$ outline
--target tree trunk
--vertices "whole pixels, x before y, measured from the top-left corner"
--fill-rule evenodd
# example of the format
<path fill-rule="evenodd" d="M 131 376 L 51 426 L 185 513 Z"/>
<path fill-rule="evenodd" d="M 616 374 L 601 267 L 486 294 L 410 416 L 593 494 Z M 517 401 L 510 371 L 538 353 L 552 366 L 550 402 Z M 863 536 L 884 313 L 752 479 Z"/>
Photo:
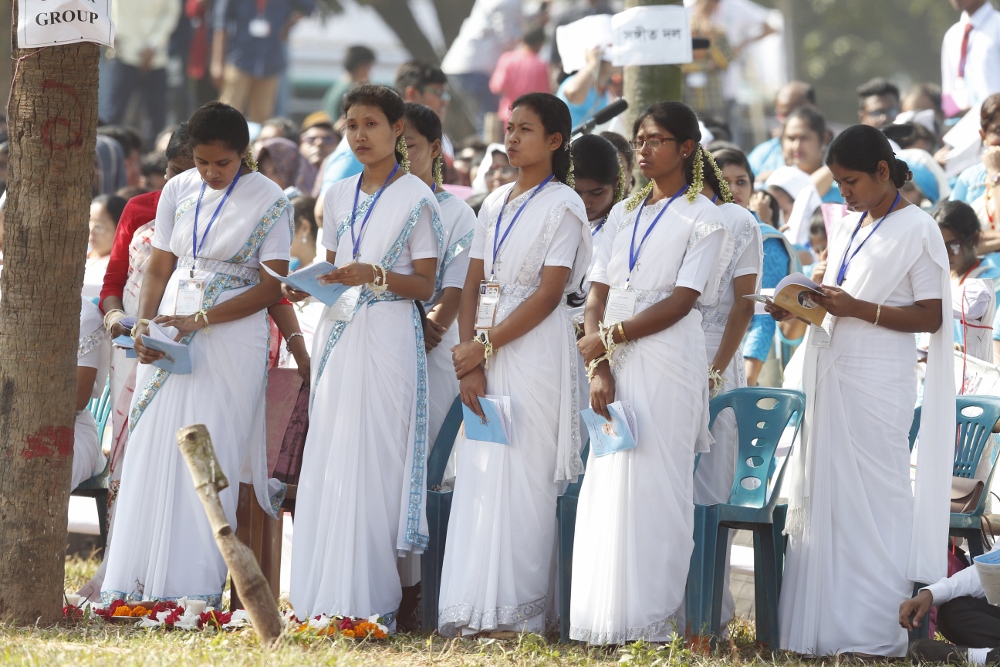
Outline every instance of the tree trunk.
<path fill-rule="evenodd" d="M 626 115 L 626 127 L 631 128 L 633 122 L 646 107 L 657 101 L 682 100 L 682 79 L 680 67 L 673 65 L 658 65 L 656 66 L 632 66 L 624 68 L 624 98 L 630 103 Z M 683 0 L 626 0 L 625 8 L 656 5 L 681 5 Z"/>
<path fill-rule="evenodd" d="M 10 141 L 8 201 L 5 220 L 4 269 L 0 277 L 0 460 L 4 466 L 0 485 L 0 620 L 51 623 L 61 618 L 71 460 L 73 452 L 79 319 L 95 155 L 98 76 L 98 45 L 76 44 L 36 50 L 17 50 L 18 63 L 9 108 Z M 12 25 L 16 25 L 18 4 L 14 2 Z"/>
<path fill-rule="evenodd" d="M 4 95 L 9 95 L 11 80 L 11 24 L 3 20 L 12 16 L 11 4 L 11 0 L 0 0 L 0 20 L 7 24 L 0 27 L 0 100 L 3 104 L 5 110 L 7 106 L 7 97 Z"/>
<path fill-rule="evenodd" d="M 442 60 L 420 28 L 406 0 L 367 0 L 367 4 L 376 10 L 379 15 L 398 37 L 404 46 L 413 58 L 437 66 Z"/>
<path fill-rule="evenodd" d="M 457 37 L 464 21 L 471 13 L 475 0 L 434 0 L 434 4 L 443 36 L 446 52 Z"/>

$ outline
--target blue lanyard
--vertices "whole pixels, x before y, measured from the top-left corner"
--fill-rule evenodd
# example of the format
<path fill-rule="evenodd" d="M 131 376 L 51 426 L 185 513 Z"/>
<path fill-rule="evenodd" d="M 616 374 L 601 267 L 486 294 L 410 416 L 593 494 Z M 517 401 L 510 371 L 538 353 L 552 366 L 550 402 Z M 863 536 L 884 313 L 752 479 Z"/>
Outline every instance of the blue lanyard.
<path fill-rule="evenodd" d="M 636 216 L 630 245 L 629 264 L 629 277 L 635 267 L 639 255 L 646 240 L 661 218 L 673 202 L 690 187 L 686 184 L 674 194 L 663 208 L 656 216 L 651 224 L 647 229 L 641 240 L 638 248 L 635 247 L 635 241 L 636 233 L 641 217 L 642 212 L 652 192 L 643 201 Z"/>
<path fill-rule="evenodd" d="M 551 174 L 536 187 L 528 198 L 519 208 L 501 238 L 500 235 L 500 229 L 504 210 L 508 202 L 510 195 L 514 188 L 512 187 L 508 192 L 505 198 L 499 214 L 495 229 L 492 260 L 491 275 L 495 277 L 496 267 L 496 262 L 499 252 L 502 246 L 522 212 L 531 200 L 537 195 L 540 190 L 554 178 L 554 174 Z"/>
<path fill-rule="evenodd" d="M 598 225 L 593 229 L 591 233 L 592 237 L 594 237 L 600 232 L 604 225 L 607 219 L 607 215 L 603 218 L 602 218 Z"/>
<path fill-rule="evenodd" d="M 203 181 L 197 202 L 194 223 L 192 245 L 193 258 L 196 264 L 198 255 L 203 245 L 215 222 L 242 175 L 242 166 L 226 192 L 211 218 L 207 228 L 199 244 L 198 239 L 198 222 L 202 200 L 205 193 L 206 185 Z M 191 270 L 191 276 L 193 279 L 194 269 L 194 264 Z"/>
<path fill-rule="evenodd" d="M 902 196 L 898 192 L 893 203 L 889 210 L 875 225 L 871 232 L 859 245 L 852 254 L 850 252 L 851 246 L 863 223 L 867 215 L 867 211 L 862 215 L 857 226 L 851 236 L 850 241 L 846 250 L 839 269 L 837 279 L 837 285 L 840 286 L 845 279 L 848 268 L 850 263 L 868 240 L 874 235 L 878 228 L 893 211 Z"/>
<path fill-rule="evenodd" d="M 387 187 L 392 179 L 396 174 L 399 168 L 398 162 L 384 183 L 377 192 L 363 219 L 360 229 L 356 237 L 354 224 L 356 219 L 359 196 L 363 179 L 363 173 L 359 178 L 357 183 L 352 212 L 350 228 L 353 247 L 353 259 L 357 262 L 359 255 L 359 246 L 364 233 L 365 228 L 376 205 L 381 195 Z"/>

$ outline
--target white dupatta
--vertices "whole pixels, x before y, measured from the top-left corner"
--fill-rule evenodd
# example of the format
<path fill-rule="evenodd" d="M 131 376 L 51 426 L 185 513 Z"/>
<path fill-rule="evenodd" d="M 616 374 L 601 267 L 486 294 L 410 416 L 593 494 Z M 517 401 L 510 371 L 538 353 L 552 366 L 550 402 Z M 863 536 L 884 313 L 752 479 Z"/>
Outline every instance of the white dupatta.
<path fill-rule="evenodd" d="M 950 517 L 950 492 L 954 453 L 955 409 L 954 363 L 950 271 L 947 254 L 940 232 L 931 217 L 914 207 L 905 207 L 905 211 L 911 212 L 904 224 L 898 219 L 878 228 L 877 244 L 892 245 L 892 251 L 881 255 L 877 271 L 868 271 L 852 286 L 852 295 L 861 300 L 880 304 L 885 302 L 925 249 L 941 269 L 942 325 L 930 338 L 919 439 L 911 541 L 907 577 L 914 582 L 935 582 L 947 576 L 946 546 Z M 811 482 L 807 476 L 815 453 L 809 442 L 809 422 L 815 413 L 817 383 L 823 371 L 818 365 L 818 348 L 812 344 L 819 330 L 811 325 L 804 342 L 803 387 L 807 397 L 805 420 L 800 443 L 790 456 L 788 534 L 801 534 L 809 520 Z M 855 221 L 839 225 L 823 284 L 833 285 Z M 838 318 L 834 317 L 831 332 L 836 337 Z"/>

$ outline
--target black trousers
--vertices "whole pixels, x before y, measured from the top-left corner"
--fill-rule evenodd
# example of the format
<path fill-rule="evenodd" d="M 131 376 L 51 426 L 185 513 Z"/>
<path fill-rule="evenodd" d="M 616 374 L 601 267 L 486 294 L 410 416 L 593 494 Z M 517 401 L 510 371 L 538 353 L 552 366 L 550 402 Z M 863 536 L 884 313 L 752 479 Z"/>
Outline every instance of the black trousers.
<path fill-rule="evenodd" d="M 967 596 L 954 599 L 939 606 L 937 614 L 937 626 L 939 631 L 949 642 L 962 646 L 977 648 L 993 648 L 1000 647 L 1000 607 L 992 605 L 984 598 L 976 598 Z M 992 662 L 999 651 L 993 650 L 989 656 Z"/>

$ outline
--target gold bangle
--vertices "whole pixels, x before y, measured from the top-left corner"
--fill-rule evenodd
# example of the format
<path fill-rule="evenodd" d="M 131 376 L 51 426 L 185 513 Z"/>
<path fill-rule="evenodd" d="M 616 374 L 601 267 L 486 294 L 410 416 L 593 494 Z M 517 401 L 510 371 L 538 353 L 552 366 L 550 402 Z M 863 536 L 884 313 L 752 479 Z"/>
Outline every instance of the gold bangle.
<path fill-rule="evenodd" d="M 623 324 L 620 320 L 617 324 L 618 332 L 620 336 L 622 343 L 629 343 L 624 331 Z"/>
<path fill-rule="evenodd" d="M 881 308 L 881 304 L 877 305 L 876 317 L 873 323 L 873 326 L 878 326 L 878 325 L 880 318 Z"/>
<path fill-rule="evenodd" d="M 112 309 L 105 314 L 104 319 L 104 325 L 107 331 L 110 332 L 114 325 L 126 316 L 125 312 L 120 309 Z"/>

